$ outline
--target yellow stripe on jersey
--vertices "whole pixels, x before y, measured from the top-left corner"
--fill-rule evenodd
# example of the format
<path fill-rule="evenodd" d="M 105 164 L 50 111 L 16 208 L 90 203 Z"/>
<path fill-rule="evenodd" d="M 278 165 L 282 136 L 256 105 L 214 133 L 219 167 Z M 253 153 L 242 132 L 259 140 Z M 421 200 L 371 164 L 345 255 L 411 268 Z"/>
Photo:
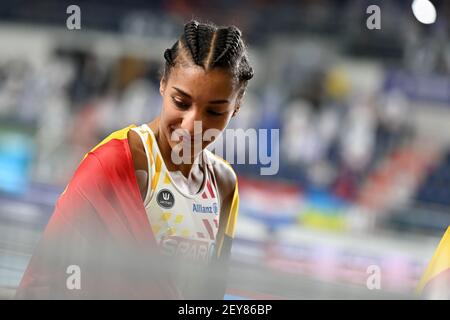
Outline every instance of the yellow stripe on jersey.
<path fill-rule="evenodd" d="M 158 153 L 156 157 L 155 174 L 152 181 L 152 191 L 154 191 L 159 181 L 159 177 L 161 172 L 162 162 L 161 156 Z"/>
<path fill-rule="evenodd" d="M 170 184 L 171 183 L 169 175 L 166 173 L 165 176 L 164 180 L 164 184 Z"/>
<path fill-rule="evenodd" d="M 224 236 L 229 236 L 229 239 L 233 239 L 235 234 L 235 229 L 237 221 L 239 204 L 238 184 L 236 180 L 236 183 L 230 210 L 226 224 L 224 235 L 220 238 L 222 239 L 217 238 L 217 255 L 219 258 L 222 254 L 222 251 L 226 237 Z"/>
<path fill-rule="evenodd" d="M 233 238 L 235 233 L 235 228 L 237 220 L 238 215 L 239 201 L 238 188 L 238 184 L 236 180 L 236 183 L 233 197 L 230 212 L 227 223 L 225 231 L 225 234 Z"/>
<path fill-rule="evenodd" d="M 450 227 L 448 227 L 437 248 L 423 276 L 420 281 L 418 286 L 416 290 L 416 293 L 420 294 L 428 282 L 438 275 L 442 272 L 450 268 Z"/>
<path fill-rule="evenodd" d="M 148 134 L 147 141 L 147 145 L 150 155 L 150 164 L 153 165 L 153 139 L 151 135 L 152 134 Z"/>
<path fill-rule="evenodd" d="M 222 254 L 222 250 L 224 245 L 225 239 L 225 235 L 232 239 L 234 237 L 237 220 L 238 214 L 239 204 L 239 200 L 238 187 L 237 176 L 236 178 L 236 182 L 231 205 L 230 207 L 230 211 L 227 218 L 224 234 L 220 238 L 217 238 L 217 257 L 220 257 Z M 230 164 L 224 159 L 218 156 L 211 152 L 209 153 L 216 157 L 220 161 L 221 161 L 230 168 L 234 174 L 234 170 Z M 225 212 L 220 214 L 226 214 Z"/>
<path fill-rule="evenodd" d="M 234 237 L 236 224 L 238 215 L 239 201 L 238 187 L 237 178 L 236 179 L 236 183 L 229 215 L 228 218 L 226 225 L 225 234 L 232 238 Z M 230 164 L 224 159 L 218 156 L 211 152 L 212 156 L 213 155 L 219 160 L 226 164 L 232 171 L 234 174 L 234 170 Z"/>

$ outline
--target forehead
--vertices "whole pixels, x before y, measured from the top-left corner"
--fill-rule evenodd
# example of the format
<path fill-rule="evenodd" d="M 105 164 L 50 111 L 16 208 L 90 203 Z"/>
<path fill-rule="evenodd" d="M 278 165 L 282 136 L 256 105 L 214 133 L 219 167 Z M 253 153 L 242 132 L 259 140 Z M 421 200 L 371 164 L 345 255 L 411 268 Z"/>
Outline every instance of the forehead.
<path fill-rule="evenodd" d="M 176 87 L 188 93 L 195 99 L 196 98 L 208 100 L 218 99 L 219 98 L 228 99 L 234 95 L 236 87 L 237 87 L 231 74 L 227 71 L 219 68 L 215 68 L 210 70 L 205 70 L 199 66 L 177 66 L 172 69 L 167 84 L 169 88 Z"/>

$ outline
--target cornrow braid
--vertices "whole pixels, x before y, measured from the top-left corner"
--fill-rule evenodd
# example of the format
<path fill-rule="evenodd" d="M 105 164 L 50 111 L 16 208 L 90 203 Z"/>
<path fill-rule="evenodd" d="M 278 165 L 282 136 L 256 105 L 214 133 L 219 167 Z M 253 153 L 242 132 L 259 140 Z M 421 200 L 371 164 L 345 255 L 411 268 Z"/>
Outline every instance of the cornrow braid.
<path fill-rule="evenodd" d="M 235 27 L 233 26 L 228 28 L 219 30 L 221 36 L 222 37 L 218 38 L 217 45 L 215 49 L 215 57 L 212 64 L 212 67 L 216 66 L 220 66 L 229 65 L 234 61 L 233 57 L 236 57 L 239 53 L 240 42 L 241 32 Z"/>
<path fill-rule="evenodd" d="M 184 33 L 176 43 L 169 49 L 165 50 L 164 55 L 166 62 L 164 73 L 164 78 L 168 77 L 171 69 L 183 60 L 187 59 L 196 65 L 200 66 L 206 70 L 213 68 L 223 68 L 228 70 L 245 86 L 249 80 L 253 77 L 253 70 L 249 63 L 244 42 L 243 43 L 241 31 L 236 26 L 222 27 L 218 27 L 210 23 L 204 24 L 193 20 L 184 25 Z"/>
<path fill-rule="evenodd" d="M 199 64 L 198 55 L 198 41 L 197 36 L 198 26 L 198 22 L 194 20 L 186 24 L 184 30 L 184 38 L 185 42 L 187 45 L 194 60 L 195 64 Z"/>
<path fill-rule="evenodd" d="M 214 46 L 214 48 L 211 48 L 212 60 L 211 58 L 212 62 L 211 61 L 210 66 L 214 65 L 217 60 L 218 56 L 224 51 L 226 39 L 228 34 L 228 32 L 226 28 L 221 28 L 216 31 L 216 38 Z"/>
<path fill-rule="evenodd" d="M 215 29 L 210 26 L 206 25 L 199 25 L 198 30 L 198 42 L 199 52 L 198 54 L 199 62 L 198 64 L 206 68 L 205 63 L 207 63 L 207 58 L 209 54 L 212 38 L 214 37 Z"/>
<path fill-rule="evenodd" d="M 253 78 L 254 74 L 253 69 L 249 64 L 248 60 L 246 56 L 242 56 L 244 57 L 242 58 L 239 70 L 240 71 L 239 75 L 239 79 L 242 81 L 247 81 Z"/>

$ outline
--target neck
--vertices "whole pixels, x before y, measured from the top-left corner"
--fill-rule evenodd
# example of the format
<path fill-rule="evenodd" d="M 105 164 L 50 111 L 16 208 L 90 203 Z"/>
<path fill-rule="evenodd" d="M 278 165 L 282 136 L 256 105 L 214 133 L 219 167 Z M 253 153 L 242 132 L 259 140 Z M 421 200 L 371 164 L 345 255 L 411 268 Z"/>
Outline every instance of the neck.
<path fill-rule="evenodd" d="M 200 154 L 196 156 L 196 157 L 192 159 L 191 163 L 185 163 L 177 164 L 173 163 L 171 155 L 172 149 L 169 144 L 159 125 L 159 120 L 158 118 L 157 129 L 158 130 L 154 130 L 154 125 L 150 126 L 154 133 L 164 162 L 166 166 L 169 171 L 179 171 L 187 178 L 189 178 L 189 175 L 192 169 L 193 164 Z"/>

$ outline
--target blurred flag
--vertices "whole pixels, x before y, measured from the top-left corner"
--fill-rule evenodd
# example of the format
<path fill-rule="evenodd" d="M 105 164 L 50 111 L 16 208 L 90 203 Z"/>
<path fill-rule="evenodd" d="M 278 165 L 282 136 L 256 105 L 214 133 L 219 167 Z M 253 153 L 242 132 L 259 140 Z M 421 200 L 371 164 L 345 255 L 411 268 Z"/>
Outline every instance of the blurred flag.
<path fill-rule="evenodd" d="M 424 274 L 421 279 L 417 288 L 417 293 L 424 297 L 434 299 L 450 299 L 450 228 L 449 226 L 440 242 Z"/>

